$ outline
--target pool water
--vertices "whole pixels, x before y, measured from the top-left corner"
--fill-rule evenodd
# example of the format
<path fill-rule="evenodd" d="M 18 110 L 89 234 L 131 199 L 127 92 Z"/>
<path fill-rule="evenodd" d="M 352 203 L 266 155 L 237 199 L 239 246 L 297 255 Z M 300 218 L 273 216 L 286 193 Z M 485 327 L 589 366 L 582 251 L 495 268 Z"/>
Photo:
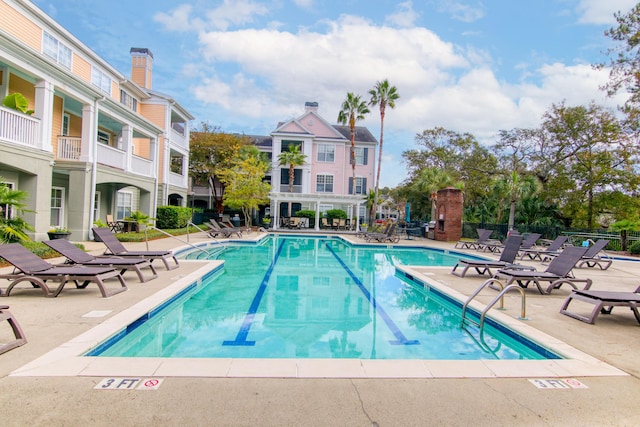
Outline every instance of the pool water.
<path fill-rule="evenodd" d="M 419 248 L 400 249 L 381 245 L 354 246 L 338 238 L 289 237 L 274 235 L 257 244 L 231 244 L 211 252 L 210 259 L 225 259 L 223 268 L 143 322 L 131 326 L 116 339 L 112 339 L 88 355 L 131 357 L 252 358 L 329 358 L 467 360 L 492 359 L 549 359 L 549 354 L 516 335 L 487 324 L 482 335 L 476 328 L 461 327 L 460 308 L 454 301 L 395 272 L 395 265 L 453 266 L 460 256 L 442 251 Z M 201 251 L 190 251 L 184 258 L 201 259 L 206 254 Z"/>

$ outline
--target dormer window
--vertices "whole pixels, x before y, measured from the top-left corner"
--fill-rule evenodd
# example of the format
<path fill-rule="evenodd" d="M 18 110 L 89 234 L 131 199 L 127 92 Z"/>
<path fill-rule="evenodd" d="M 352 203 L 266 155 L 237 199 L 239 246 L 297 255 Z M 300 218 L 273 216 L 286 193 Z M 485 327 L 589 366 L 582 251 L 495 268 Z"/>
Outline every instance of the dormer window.
<path fill-rule="evenodd" d="M 43 53 L 51 58 L 66 69 L 71 69 L 72 53 L 71 49 L 52 35 L 45 31 L 43 34 Z"/>
<path fill-rule="evenodd" d="M 120 102 L 124 105 L 128 107 L 130 109 L 135 112 L 137 112 L 137 100 L 125 91 L 121 89 L 120 94 Z"/>

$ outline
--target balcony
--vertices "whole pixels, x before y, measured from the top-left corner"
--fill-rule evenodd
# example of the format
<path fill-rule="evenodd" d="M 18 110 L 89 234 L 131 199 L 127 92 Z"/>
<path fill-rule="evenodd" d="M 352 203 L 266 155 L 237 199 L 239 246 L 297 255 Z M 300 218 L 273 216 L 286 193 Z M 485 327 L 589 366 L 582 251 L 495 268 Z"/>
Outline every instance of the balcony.
<path fill-rule="evenodd" d="M 280 187 L 280 192 L 285 193 L 289 193 L 289 185 L 287 184 L 281 184 Z M 293 193 L 302 193 L 302 185 L 293 185 L 292 187 Z"/>
<path fill-rule="evenodd" d="M 189 142 L 185 136 L 184 134 L 184 130 L 180 131 L 177 131 L 175 127 L 172 127 L 171 134 L 171 138 L 170 143 L 175 145 L 185 150 L 189 150 Z"/>
<path fill-rule="evenodd" d="M 144 158 L 133 155 L 131 157 L 130 167 L 127 166 L 127 152 L 99 143 L 97 145 L 97 155 L 98 163 L 109 166 L 140 175 L 150 177 L 154 177 L 154 162 Z"/>
<path fill-rule="evenodd" d="M 169 175 L 169 184 L 173 186 L 184 188 L 188 188 L 187 181 L 187 177 L 173 172 L 171 172 L 167 175 Z"/>
<path fill-rule="evenodd" d="M 16 144 L 28 146 L 35 148 L 42 148 L 39 142 L 39 132 L 40 120 L 1 106 L 0 107 L 0 140 Z"/>
<path fill-rule="evenodd" d="M 81 137 L 58 136 L 57 154 L 56 158 L 62 160 L 77 160 L 80 158 L 81 150 Z"/>

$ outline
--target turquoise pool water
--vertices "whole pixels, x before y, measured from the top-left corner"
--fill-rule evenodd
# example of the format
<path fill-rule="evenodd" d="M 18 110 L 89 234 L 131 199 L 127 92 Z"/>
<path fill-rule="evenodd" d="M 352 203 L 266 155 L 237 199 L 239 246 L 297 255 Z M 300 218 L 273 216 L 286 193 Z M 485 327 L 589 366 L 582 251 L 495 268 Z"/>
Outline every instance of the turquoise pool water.
<path fill-rule="evenodd" d="M 231 244 L 211 251 L 210 258 L 225 259 L 224 269 L 204 279 L 202 286 L 195 286 L 155 313 L 131 325 L 119 335 L 91 351 L 89 355 L 129 357 L 258 358 L 323 358 L 471 360 L 486 359 L 541 359 L 558 357 L 489 321 L 482 336 L 476 328 L 460 328 L 460 305 L 444 294 L 428 289 L 402 274 L 396 274 L 395 265 L 453 266 L 460 256 L 441 251 L 415 248 L 402 249 L 378 245 L 353 246 L 339 238 L 317 237 L 290 237 L 273 235 L 257 244 Z M 206 256 L 202 251 L 191 251 L 183 257 L 194 259 Z"/>

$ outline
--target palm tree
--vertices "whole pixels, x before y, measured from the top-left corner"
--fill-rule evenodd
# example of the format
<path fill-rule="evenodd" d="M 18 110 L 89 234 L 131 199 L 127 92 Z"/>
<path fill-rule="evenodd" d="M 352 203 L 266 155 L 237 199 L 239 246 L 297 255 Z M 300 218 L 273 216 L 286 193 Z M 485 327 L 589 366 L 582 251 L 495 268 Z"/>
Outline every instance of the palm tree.
<path fill-rule="evenodd" d="M 300 151 L 300 145 L 290 144 L 287 151 L 285 151 L 279 154 L 278 159 L 280 166 L 289 166 L 289 184 L 288 191 L 293 194 L 294 172 L 296 166 L 303 166 L 306 162 L 306 155 Z M 290 216 L 291 214 L 292 201 L 290 201 L 288 205 L 288 212 Z"/>
<path fill-rule="evenodd" d="M 529 176 L 522 176 L 516 170 L 496 182 L 495 188 L 503 197 L 508 199 L 510 204 L 510 209 L 508 223 L 508 229 L 512 230 L 515 224 L 515 214 L 516 204 L 522 197 L 534 195 L 540 191 L 540 183 L 535 177 Z"/>
<path fill-rule="evenodd" d="M 355 95 L 349 91 L 346 98 L 343 102 L 337 120 L 340 124 L 344 125 L 348 124 L 350 128 L 351 143 L 350 160 L 352 167 L 352 183 L 353 193 L 354 195 L 356 190 L 355 169 L 356 164 L 355 155 L 355 125 L 358 120 L 363 120 L 366 114 L 370 112 L 365 102 L 361 99 L 360 95 Z"/>
<path fill-rule="evenodd" d="M 377 209 L 377 205 L 380 177 L 381 164 L 383 148 L 384 126 L 385 111 L 387 106 L 394 110 L 395 106 L 395 101 L 400 97 L 395 86 L 390 86 L 388 81 L 386 78 L 385 80 L 376 82 L 375 88 L 368 92 L 372 96 L 368 104 L 373 106 L 378 105 L 380 113 L 380 143 L 377 174 L 375 185 L 375 196 L 373 208 L 374 214 Z"/>
<path fill-rule="evenodd" d="M 6 185 L 2 184 L 5 178 L 0 177 L 0 242 L 5 243 L 11 243 L 21 241 L 28 241 L 30 239 L 24 230 L 32 231 L 35 229 L 21 217 L 15 214 L 26 211 L 24 202 L 28 195 L 25 191 L 12 189 Z"/>

